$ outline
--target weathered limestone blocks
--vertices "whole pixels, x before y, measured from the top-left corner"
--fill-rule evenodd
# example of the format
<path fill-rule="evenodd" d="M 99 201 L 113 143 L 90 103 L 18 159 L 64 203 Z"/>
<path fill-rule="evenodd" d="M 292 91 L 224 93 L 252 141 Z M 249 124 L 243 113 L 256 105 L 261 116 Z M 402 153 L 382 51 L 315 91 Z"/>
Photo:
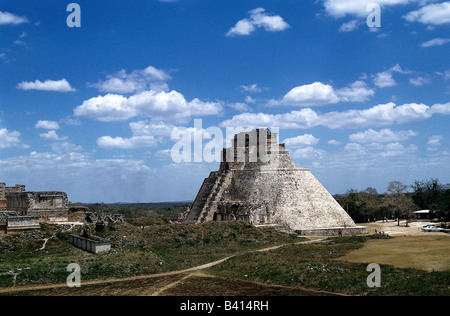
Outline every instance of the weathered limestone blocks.
<path fill-rule="evenodd" d="M 92 237 L 88 238 L 83 237 L 76 235 L 70 235 L 69 238 L 69 243 L 76 247 L 88 252 L 95 254 L 108 253 L 111 249 L 111 241 L 97 238 L 93 239 Z"/>
<path fill-rule="evenodd" d="M 7 234 L 27 231 L 32 230 L 40 230 L 39 216 L 34 215 L 26 216 L 19 216 L 18 212 L 4 211 L 0 211 L 0 234 Z"/>
<path fill-rule="evenodd" d="M 17 185 L 14 187 L 5 187 L 0 184 L 0 200 L 2 196 L 2 186 L 4 189 L 4 194 L 6 201 L 6 209 L 9 211 L 13 211 L 22 216 L 33 215 L 39 216 L 41 222 L 62 222 L 68 220 L 68 199 L 66 193 L 57 191 L 41 192 L 27 192 L 24 185 Z"/>
<path fill-rule="evenodd" d="M 84 214 L 84 218 L 85 222 L 90 223 L 106 223 L 104 224 L 113 223 L 123 223 L 125 219 L 123 215 L 119 214 L 99 214 L 90 212 Z"/>
<path fill-rule="evenodd" d="M 0 210 L 6 210 L 6 184 L 4 183 L 0 183 Z"/>
<path fill-rule="evenodd" d="M 31 215 L 29 216 L 9 216 L 7 219 L 6 233 L 10 234 L 10 233 L 27 231 L 34 230 L 39 230 L 41 229 L 40 224 L 40 220 L 38 215 Z"/>
<path fill-rule="evenodd" d="M 12 193 L 7 195 L 7 210 L 15 211 L 22 215 L 39 215 L 42 222 L 61 222 L 68 221 L 68 199 L 66 193 L 53 191 L 51 192 L 32 192 Z"/>
<path fill-rule="evenodd" d="M 300 230 L 294 231 L 301 236 L 331 236 L 352 235 L 356 235 L 367 234 L 367 227 L 365 226 L 357 226 L 355 227 L 336 227 L 332 228 L 310 229 L 306 229 Z"/>
<path fill-rule="evenodd" d="M 0 230 L 5 232 L 22 231 L 40 229 L 39 222 L 45 222 L 49 223 L 56 222 L 64 222 L 68 221 L 68 198 L 66 193 L 57 191 L 41 192 L 27 192 L 24 185 L 19 184 L 13 187 L 6 187 L 6 183 L 0 183 Z"/>

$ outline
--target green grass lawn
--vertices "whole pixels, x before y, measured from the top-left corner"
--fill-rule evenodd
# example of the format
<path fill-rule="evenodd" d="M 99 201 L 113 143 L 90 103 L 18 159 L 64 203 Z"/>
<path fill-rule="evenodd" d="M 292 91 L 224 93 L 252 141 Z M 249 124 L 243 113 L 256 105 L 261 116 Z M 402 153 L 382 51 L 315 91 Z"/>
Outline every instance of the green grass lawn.
<path fill-rule="evenodd" d="M 76 248 L 68 243 L 69 233 L 58 232 L 57 226 L 43 225 L 42 232 L 0 236 L 0 287 L 12 287 L 14 276 L 11 272 L 16 273 L 16 286 L 64 283 L 69 273 L 65 270 L 70 263 L 80 264 L 83 280 L 118 278 L 159 273 L 184 269 L 214 261 L 242 251 L 298 241 L 297 236 L 281 233 L 272 229 L 259 229 L 242 222 L 207 223 L 202 225 L 171 224 L 159 216 L 151 216 L 129 220 L 122 224 L 111 225 L 104 231 L 95 235 L 110 239 L 112 243 L 112 249 L 108 254 L 94 255 Z M 56 235 L 47 242 L 45 250 L 39 250 L 44 243 L 43 239 Z M 145 230 L 139 227 L 146 226 Z"/>
<path fill-rule="evenodd" d="M 450 238 L 443 236 L 416 236 L 414 237 L 397 237 L 387 240 L 370 240 L 361 248 L 351 252 L 337 259 L 341 261 L 361 263 L 374 263 L 390 265 L 401 268 L 411 268 L 428 271 L 450 271 Z"/>
<path fill-rule="evenodd" d="M 243 222 L 214 222 L 196 225 L 172 224 L 160 216 L 154 215 L 141 218 L 133 218 L 122 224 L 113 224 L 97 235 L 112 240 L 112 249 L 108 254 L 94 255 L 71 246 L 68 242 L 68 232 L 62 232 L 56 226 L 44 225 L 41 232 L 0 237 L 0 288 L 8 288 L 13 285 L 14 273 L 16 277 L 16 287 L 65 283 L 68 273 L 65 268 L 71 263 L 77 263 L 81 266 L 82 280 L 106 280 L 181 270 L 218 260 L 232 255 L 236 256 L 214 267 L 207 269 L 205 273 L 231 280 L 252 281 L 268 285 L 278 285 L 354 295 L 450 295 L 449 237 L 399 237 L 391 238 L 375 235 L 329 238 L 324 243 L 303 245 L 293 244 L 304 239 L 268 228 L 259 229 Z M 366 280 L 369 274 L 366 270 L 368 263 L 379 263 L 382 269 L 382 287 L 374 289 L 367 288 Z M 279 244 L 287 244 L 281 248 L 265 252 L 252 251 Z M 45 238 L 52 237 L 44 250 L 40 250 Z"/>
<path fill-rule="evenodd" d="M 413 269 L 402 269 L 387 265 L 381 265 L 382 287 L 370 289 L 367 285 L 366 280 L 370 273 L 366 271 L 367 264 L 361 263 L 348 262 L 341 259 L 353 252 L 363 248 L 365 244 L 371 242 L 388 243 L 396 239 L 385 239 L 378 236 L 363 236 L 359 237 L 330 238 L 328 243 L 308 245 L 293 245 L 284 247 L 280 249 L 265 253 L 253 253 L 235 257 L 223 263 L 208 270 L 208 273 L 232 279 L 250 280 L 260 282 L 289 286 L 299 286 L 311 289 L 328 291 L 354 295 L 450 295 L 450 271 L 434 272 L 429 272 Z"/>

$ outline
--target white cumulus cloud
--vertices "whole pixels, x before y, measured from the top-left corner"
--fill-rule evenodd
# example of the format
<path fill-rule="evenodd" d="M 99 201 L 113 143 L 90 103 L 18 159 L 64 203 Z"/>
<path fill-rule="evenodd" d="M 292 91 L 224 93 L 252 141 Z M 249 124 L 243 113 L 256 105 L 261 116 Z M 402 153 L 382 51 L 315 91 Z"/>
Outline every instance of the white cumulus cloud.
<path fill-rule="evenodd" d="M 309 108 L 282 114 L 252 113 L 243 113 L 221 123 L 221 127 L 235 127 L 244 126 L 267 127 L 277 127 L 287 129 L 307 129 L 320 126 L 335 129 L 362 128 L 403 124 L 426 120 L 437 114 L 446 115 L 450 115 L 450 103 L 444 104 L 436 104 L 430 107 L 424 104 L 413 103 L 400 105 L 390 102 L 391 103 L 377 105 L 367 109 L 360 110 L 354 109 L 341 112 L 336 111 L 325 113 L 319 113 Z"/>
<path fill-rule="evenodd" d="M 361 102 L 366 101 L 375 94 L 374 90 L 367 87 L 367 85 L 362 81 L 357 81 L 342 89 L 335 90 L 333 86 L 319 82 L 316 82 L 311 84 L 299 86 L 294 88 L 285 95 L 282 100 L 270 100 L 268 103 L 269 106 L 283 105 L 304 106 L 320 106 L 342 102 Z"/>
<path fill-rule="evenodd" d="M 174 122 L 186 122 L 193 116 L 216 115 L 222 112 L 222 105 L 217 102 L 204 102 L 196 98 L 191 101 L 187 101 L 183 95 L 176 91 L 167 92 L 150 90 L 146 91 L 127 97 L 115 94 L 108 94 L 104 96 L 95 97 L 85 101 L 79 106 L 74 111 L 75 116 L 80 116 L 92 118 L 103 122 L 124 121 L 137 116 L 148 117 L 154 120 L 160 120 Z"/>
<path fill-rule="evenodd" d="M 397 84 L 393 77 L 393 73 L 407 74 L 411 73 L 409 72 L 411 71 L 403 70 L 400 65 L 398 65 L 398 64 L 385 71 L 381 72 L 376 75 L 375 74 L 374 81 L 373 79 L 375 85 L 380 88 L 392 87 L 396 85 Z"/>
<path fill-rule="evenodd" d="M 52 130 L 46 133 L 42 133 L 41 132 L 40 137 L 46 140 L 55 141 L 62 141 L 67 140 L 67 137 L 61 137 L 57 135 L 56 131 Z"/>
<path fill-rule="evenodd" d="M 242 91 L 252 93 L 258 93 L 262 91 L 262 87 L 261 89 L 257 84 L 252 84 L 250 85 L 242 85 L 240 86 L 242 90 Z"/>
<path fill-rule="evenodd" d="M 124 69 L 116 73 L 107 75 L 107 80 L 101 80 L 96 83 L 87 85 L 97 88 L 100 92 L 123 93 L 130 93 L 141 92 L 147 90 L 167 90 L 168 88 L 166 81 L 170 80 L 171 76 L 166 72 L 164 70 L 158 69 L 152 66 L 149 66 L 142 70 L 135 70 L 128 74 Z"/>
<path fill-rule="evenodd" d="M 378 1 L 370 0 L 324 0 L 324 7 L 326 12 L 336 18 L 341 18 L 347 15 L 354 15 L 363 18 L 367 17 L 368 13 L 367 10 L 367 6 L 372 3 L 376 3 L 383 7 L 388 7 L 398 5 L 405 5 L 407 4 L 422 1 L 420 0 L 376 0 Z"/>
<path fill-rule="evenodd" d="M 21 136 L 20 132 L 14 131 L 10 131 L 5 128 L 0 128 L 0 149 L 11 148 L 15 147 L 22 148 L 28 148 L 28 146 L 23 144 L 19 137 Z"/>
<path fill-rule="evenodd" d="M 437 46 L 441 46 L 446 44 L 450 42 L 450 38 L 436 38 L 431 40 L 430 40 L 423 43 L 421 45 L 422 48 L 425 48 Z"/>
<path fill-rule="evenodd" d="M 351 32 L 357 29 L 360 25 L 360 24 L 359 20 L 352 20 L 350 21 L 345 23 L 341 25 L 341 26 L 338 31 L 341 32 Z"/>
<path fill-rule="evenodd" d="M 320 139 L 317 138 L 310 134 L 304 134 L 306 135 L 302 135 L 295 137 L 286 139 L 282 142 L 288 147 L 296 147 L 313 146 L 317 145 Z"/>
<path fill-rule="evenodd" d="M 70 86 L 70 83 L 65 79 L 55 81 L 53 80 L 47 80 L 43 82 L 39 80 L 37 80 L 33 82 L 29 82 L 25 81 L 21 82 L 17 85 L 17 88 L 21 90 L 35 90 L 44 91 L 67 92 L 73 92 L 77 90 Z"/>
<path fill-rule="evenodd" d="M 441 141 L 445 138 L 441 135 L 435 135 L 430 137 L 427 143 L 427 145 L 432 147 L 436 147 L 441 145 Z"/>
<path fill-rule="evenodd" d="M 151 136 L 134 136 L 130 138 L 115 137 L 107 136 L 103 136 L 97 140 L 98 146 L 102 148 L 112 148 L 133 149 L 143 147 L 152 147 L 157 145 L 158 141 L 155 137 Z"/>
<path fill-rule="evenodd" d="M 25 17 L 21 17 L 16 15 L 9 12 L 6 12 L 0 11 L 0 25 L 8 25 L 6 24 L 16 25 L 26 23 L 28 23 L 28 19 Z"/>
<path fill-rule="evenodd" d="M 278 15 L 270 15 L 266 14 L 265 9 L 261 8 L 257 8 L 249 12 L 251 17 L 238 21 L 235 26 L 228 31 L 226 35 L 229 36 L 245 35 L 249 35 L 259 28 L 262 28 L 267 31 L 272 32 L 282 31 L 290 28 L 290 25 L 284 21 L 284 19 Z"/>
<path fill-rule="evenodd" d="M 409 22 L 419 22 L 423 24 L 430 25 L 441 25 L 450 23 L 450 2 L 448 1 L 441 3 L 433 3 L 422 7 L 418 10 L 412 11 L 403 17 Z"/>
<path fill-rule="evenodd" d="M 379 131 L 376 131 L 372 129 L 366 130 L 368 131 L 353 134 L 349 136 L 349 141 L 356 143 L 380 143 L 395 142 L 407 140 L 411 137 L 417 136 L 419 134 L 411 130 L 403 131 L 393 131 L 390 129 L 383 129 Z"/>
<path fill-rule="evenodd" d="M 35 126 L 36 128 L 40 128 L 50 130 L 58 130 L 60 127 L 59 123 L 54 121 L 41 120 L 37 122 Z"/>

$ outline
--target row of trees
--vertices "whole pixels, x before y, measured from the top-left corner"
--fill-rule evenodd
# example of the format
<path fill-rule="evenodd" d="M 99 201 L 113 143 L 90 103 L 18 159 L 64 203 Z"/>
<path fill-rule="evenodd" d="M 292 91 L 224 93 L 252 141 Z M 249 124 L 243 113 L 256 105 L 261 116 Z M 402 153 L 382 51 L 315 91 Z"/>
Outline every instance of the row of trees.
<path fill-rule="evenodd" d="M 450 185 L 442 185 L 437 178 L 426 181 L 415 181 L 413 185 L 408 186 L 399 181 L 394 181 L 390 182 L 385 193 L 379 194 L 376 189 L 370 187 L 363 191 L 359 191 L 351 189 L 344 195 L 335 197 L 338 202 L 356 222 L 365 222 L 387 218 L 390 219 L 404 219 L 408 222 L 413 216 L 413 212 L 419 210 L 429 210 L 443 223 L 450 221 Z"/>

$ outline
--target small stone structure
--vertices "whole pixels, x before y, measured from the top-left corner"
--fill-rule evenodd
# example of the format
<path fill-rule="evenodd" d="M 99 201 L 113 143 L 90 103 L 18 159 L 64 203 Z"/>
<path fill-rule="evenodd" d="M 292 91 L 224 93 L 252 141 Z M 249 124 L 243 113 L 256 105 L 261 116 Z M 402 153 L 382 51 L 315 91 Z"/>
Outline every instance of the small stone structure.
<path fill-rule="evenodd" d="M 18 212 L 4 211 L 0 211 L 0 234 L 4 234 L 19 233 L 28 231 L 39 230 L 41 229 L 39 215 L 19 216 Z"/>
<path fill-rule="evenodd" d="M 297 168 L 283 144 L 278 144 L 277 135 L 268 129 L 257 129 L 250 132 L 241 133 L 235 136 L 231 147 L 223 150 L 222 155 L 222 162 L 218 171 L 212 172 L 204 181 L 195 200 L 188 208 L 186 212 L 180 215 L 179 221 L 192 224 L 197 224 L 209 221 L 222 221 L 243 220 L 255 225 L 266 225 L 275 226 L 281 230 L 296 232 L 302 235 L 319 235 L 360 234 L 368 232 L 366 227 L 357 227 L 352 219 L 312 174 L 307 168 Z"/>
<path fill-rule="evenodd" d="M 91 253 L 96 254 L 106 253 L 110 251 L 111 247 L 111 241 L 94 236 L 90 234 L 90 229 L 83 229 L 81 235 L 75 235 L 73 234 L 69 236 L 69 243 L 73 245 L 78 248 Z"/>
<path fill-rule="evenodd" d="M 27 231 L 34 230 L 39 230 L 41 229 L 40 224 L 40 220 L 38 215 L 31 215 L 29 216 L 8 216 L 7 220 L 6 233 L 10 234 L 11 233 Z"/>

